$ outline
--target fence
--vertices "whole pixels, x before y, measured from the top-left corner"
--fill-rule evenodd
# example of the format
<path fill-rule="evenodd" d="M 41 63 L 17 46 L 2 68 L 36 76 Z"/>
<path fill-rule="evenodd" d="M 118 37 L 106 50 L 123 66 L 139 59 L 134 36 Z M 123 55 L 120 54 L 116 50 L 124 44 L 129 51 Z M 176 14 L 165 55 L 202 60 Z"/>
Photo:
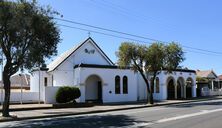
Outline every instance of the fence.
<path fill-rule="evenodd" d="M 38 102 L 39 100 L 39 93 L 37 92 L 22 92 L 24 93 L 18 92 L 11 92 L 10 99 L 10 103 L 27 103 Z M 1 92 L 0 97 L 0 102 L 3 102 L 4 100 L 4 94 L 5 96 L 4 92 Z"/>

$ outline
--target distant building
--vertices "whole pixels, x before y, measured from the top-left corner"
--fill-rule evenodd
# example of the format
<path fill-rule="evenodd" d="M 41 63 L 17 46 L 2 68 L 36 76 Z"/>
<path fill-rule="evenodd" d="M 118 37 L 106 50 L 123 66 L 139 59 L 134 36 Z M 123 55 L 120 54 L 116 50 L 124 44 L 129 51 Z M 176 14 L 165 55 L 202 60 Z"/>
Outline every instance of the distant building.
<path fill-rule="evenodd" d="M 217 74 L 212 70 L 204 70 L 200 71 L 202 70 L 198 70 L 196 71 L 197 79 L 197 87 L 200 88 L 207 86 L 212 90 L 219 89 L 220 87 L 218 83 L 219 80 Z"/>
<path fill-rule="evenodd" d="M 219 82 L 219 88 L 222 88 L 222 75 L 220 75 L 218 76 Z"/>
<path fill-rule="evenodd" d="M 11 76 L 10 80 L 11 82 L 11 88 L 14 89 L 20 88 L 22 84 L 22 86 L 23 88 L 28 89 L 30 88 L 30 75 L 28 74 L 18 74 Z M 1 81 L 0 81 L 1 83 L 3 82 Z"/>

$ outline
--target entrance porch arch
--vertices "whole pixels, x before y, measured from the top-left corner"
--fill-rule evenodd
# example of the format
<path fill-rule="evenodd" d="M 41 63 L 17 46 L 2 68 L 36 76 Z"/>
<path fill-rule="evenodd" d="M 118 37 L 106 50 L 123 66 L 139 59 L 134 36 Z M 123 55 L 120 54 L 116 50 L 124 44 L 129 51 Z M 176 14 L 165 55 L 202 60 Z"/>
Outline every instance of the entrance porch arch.
<path fill-rule="evenodd" d="M 194 85 L 194 83 L 193 79 L 189 77 L 188 79 L 187 77 L 186 84 L 186 98 L 192 98 L 192 89 Z"/>
<path fill-rule="evenodd" d="M 168 77 L 166 82 L 167 84 L 167 99 L 175 99 L 175 79 L 171 76 L 169 77 Z"/>
<path fill-rule="evenodd" d="M 101 102 L 103 101 L 102 98 L 102 80 L 100 76 L 94 74 L 89 76 L 88 76 L 86 80 L 85 81 L 85 101 L 97 102 Z"/>
<path fill-rule="evenodd" d="M 184 92 L 185 94 L 184 90 L 185 86 L 185 81 L 183 77 L 179 77 L 177 80 L 177 99 L 185 98 L 184 97 Z"/>

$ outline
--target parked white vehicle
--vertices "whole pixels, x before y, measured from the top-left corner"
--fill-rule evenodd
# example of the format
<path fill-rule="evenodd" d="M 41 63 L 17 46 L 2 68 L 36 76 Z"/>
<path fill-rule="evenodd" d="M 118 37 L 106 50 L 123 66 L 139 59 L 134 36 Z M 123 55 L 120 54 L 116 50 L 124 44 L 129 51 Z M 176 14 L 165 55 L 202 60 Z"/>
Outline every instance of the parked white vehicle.
<path fill-rule="evenodd" d="M 201 89 L 201 96 L 209 96 L 210 94 L 210 89 L 208 87 L 204 87 L 202 88 Z"/>

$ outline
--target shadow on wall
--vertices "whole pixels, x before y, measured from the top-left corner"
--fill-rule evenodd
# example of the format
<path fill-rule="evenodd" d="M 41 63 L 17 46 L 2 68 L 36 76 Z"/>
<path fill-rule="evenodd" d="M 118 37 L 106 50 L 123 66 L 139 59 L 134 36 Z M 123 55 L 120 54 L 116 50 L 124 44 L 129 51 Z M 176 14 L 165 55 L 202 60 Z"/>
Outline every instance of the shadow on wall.
<path fill-rule="evenodd" d="M 105 115 L 97 116 L 99 115 L 95 116 L 90 116 L 72 117 L 64 117 L 60 118 L 48 119 L 39 120 L 29 121 L 17 122 L 16 124 L 12 123 L 10 123 L 10 125 L 4 127 L 15 128 L 31 128 L 29 127 L 36 128 L 62 128 L 60 127 L 69 128 L 97 128 L 116 127 L 126 127 L 134 125 L 138 123 L 150 123 L 146 121 L 139 121 L 131 117 L 123 115 Z"/>

